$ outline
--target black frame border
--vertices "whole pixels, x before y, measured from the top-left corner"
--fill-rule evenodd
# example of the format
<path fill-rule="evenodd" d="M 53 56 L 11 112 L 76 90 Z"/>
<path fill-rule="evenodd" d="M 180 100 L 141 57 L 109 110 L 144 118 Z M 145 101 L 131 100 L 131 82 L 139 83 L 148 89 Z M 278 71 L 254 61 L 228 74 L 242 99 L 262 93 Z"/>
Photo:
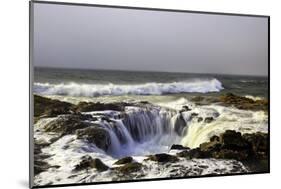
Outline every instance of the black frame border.
<path fill-rule="evenodd" d="M 51 188 L 56 187 L 79 186 L 91 185 L 110 184 L 128 183 L 141 182 L 153 181 L 172 180 L 176 180 L 194 178 L 203 178 L 218 177 L 231 176 L 248 175 L 263 174 L 270 173 L 270 123 L 270 16 L 268 15 L 245 14 L 235 13 L 215 12 L 187 10 L 175 9 L 151 8 L 147 7 L 141 7 L 109 5 L 98 4 L 80 3 L 50 1 L 30 0 L 29 3 L 29 188 Z M 171 177 L 164 178 L 160 178 L 142 179 L 136 180 L 114 181 L 93 182 L 89 183 L 79 183 L 61 184 L 47 185 L 35 186 L 33 181 L 34 177 L 34 171 L 33 173 L 34 166 L 33 162 L 34 160 L 33 156 L 34 156 L 33 130 L 33 115 L 34 111 L 33 104 L 33 44 L 33 31 L 34 27 L 33 18 L 34 17 L 33 10 L 33 3 L 42 4 L 64 5 L 69 6 L 85 6 L 90 7 L 109 8 L 126 9 L 135 10 L 154 11 L 169 12 L 186 13 L 203 14 L 218 15 L 231 16 L 254 17 L 267 18 L 268 24 L 268 148 L 269 152 L 268 161 L 268 166 L 269 170 L 264 172 L 237 173 L 228 174 L 212 175 L 191 176 L 185 177 L 169 178 Z"/>

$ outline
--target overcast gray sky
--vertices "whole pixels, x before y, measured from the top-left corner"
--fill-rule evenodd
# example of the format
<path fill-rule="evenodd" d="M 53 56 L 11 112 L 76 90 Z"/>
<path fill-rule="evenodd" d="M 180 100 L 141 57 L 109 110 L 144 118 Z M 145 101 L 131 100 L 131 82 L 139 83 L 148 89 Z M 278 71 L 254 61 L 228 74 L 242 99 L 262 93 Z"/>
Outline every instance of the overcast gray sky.
<path fill-rule="evenodd" d="M 34 66 L 78 68 L 157 71 L 200 73 L 213 73 L 255 75 L 267 75 L 268 69 L 268 42 L 267 17 L 253 17 L 184 13 L 136 10 L 77 6 L 46 4 L 34 3 Z"/>

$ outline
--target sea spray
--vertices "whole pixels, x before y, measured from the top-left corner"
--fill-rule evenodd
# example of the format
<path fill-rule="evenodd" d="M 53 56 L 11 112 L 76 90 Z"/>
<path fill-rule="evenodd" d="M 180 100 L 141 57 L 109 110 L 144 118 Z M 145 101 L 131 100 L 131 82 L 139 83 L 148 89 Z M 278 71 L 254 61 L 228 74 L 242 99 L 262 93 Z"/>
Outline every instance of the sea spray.
<path fill-rule="evenodd" d="M 218 135 L 229 129 L 238 131 L 242 133 L 267 132 L 268 116 L 262 111 L 255 111 L 241 110 L 230 107 L 225 107 L 218 105 L 213 105 L 197 106 L 185 99 L 180 98 L 173 106 L 171 102 L 166 104 L 176 109 L 170 109 L 167 107 L 162 107 L 149 104 L 136 106 L 126 106 L 124 112 L 112 111 L 108 110 L 104 111 L 85 112 L 85 114 L 90 114 L 97 120 L 91 122 L 106 130 L 110 137 L 110 144 L 105 153 L 116 158 L 134 155 L 147 155 L 157 153 L 168 152 L 170 148 L 173 144 L 181 144 L 185 146 L 193 148 L 198 147 L 201 143 L 206 142 L 214 135 Z M 39 129 L 57 118 L 47 118 L 39 120 L 34 129 Z M 179 110 L 184 106 L 189 106 L 192 110 Z M 35 131 L 35 137 L 42 137 L 41 133 Z M 210 121 L 205 121 L 209 119 Z"/>
<path fill-rule="evenodd" d="M 169 151 L 169 147 L 174 144 L 181 144 L 185 146 L 193 148 L 198 147 L 201 143 L 206 142 L 214 135 L 218 135 L 229 129 L 235 130 L 243 133 L 262 132 L 267 132 L 267 115 L 261 111 L 256 112 L 244 110 L 239 110 L 234 108 L 215 105 L 197 106 L 193 105 L 193 109 L 189 111 L 177 111 L 165 108 L 155 106 L 143 107 L 126 107 L 125 112 L 120 119 L 117 119 L 112 117 L 110 123 L 103 121 L 100 124 L 108 130 L 112 139 L 113 147 L 107 152 L 111 155 L 117 157 L 121 157 L 133 155 L 145 155 Z M 108 110 L 105 114 L 109 116 Z M 95 111 L 91 113 L 95 116 Z"/>
<path fill-rule="evenodd" d="M 212 78 L 214 79 L 195 79 L 184 81 L 175 82 L 167 83 L 157 83 L 153 82 L 140 84 L 132 84 L 128 85 L 124 84 L 114 84 L 110 83 L 106 84 L 82 84 L 73 82 L 67 83 L 54 84 L 46 83 L 34 83 L 34 92 L 39 94 L 46 95 L 56 95 L 79 96 L 87 96 L 91 97 L 96 96 L 109 95 L 116 96 L 129 94 L 138 95 L 157 95 L 166 94 L 187 93 L 196 92 L 200 93 L 217 92 L 221 91 L 223 88 L 222 84 L 218 79 Z"/>
<path fill-rule="evenodd" d="M 95 118 L 92 122 L 105 130 L 109 133 L 111 142 L 108 150 L 103 150 L 96 147 L 94 143 L 78 139 L 75 134 L 71 134 L 63 136 L 48 146 L 42 149 L 42 153 L 52 155 L 47 160 L 50 165 L 61 165 L 57 170 L 52 168 L 35 176 L 35 183 L 38 185 L 48 184 L 50 182 L 62 183 L 107 181 L 132 179 L 133 177 L 120 176 L 120 174 L 114 171 L 116 160 L 122 157 L 131 156 L 136 161 L 141 163 L 144 167 L 141 172 L 136 172 L 134 178 L 157 178 L 190 176 L 194 176 L 210 174 L 223 174 L 248 172 L 241 162 L 233 160 L 201 159 L 195 159 L 189 160 L 184 158 L 180 158 L 179 162 L 174 163 L 160 164 L 156 162 L 148 161 L 144 161 L 147 155 L 158 153 L 167 153 L 174 155 L 170 148 L 172 144 L 182 144 L 193 148 L 197 147 L 214 135 L 218 135 L 228 129 L 236 130 L 243 133 L 260 131 L 267 132 L 267 124 L 268 119 L 267 114 L 261 111 L 249 111 L 215 105 L 197 106 L 185 99 L 180 99 L 173 104 L 172 102 L 166 104 L 175 109 L 147 104 L 136 104 L 136 106 L 126 106 L 124 112 L 112 111 L 108 110 L 104 111 L 84 112 L 83 114 L 90 114 Z M 87 170 L 78 174 L 73 174 L 73 170 L 85 155 L 100 159 L 112 169 L 101 173 L 94 169 Z M 34 136 L 36 140 L 54 141 L 50 139 L 58 137 L 53 133 L 47 133 L 42 131 L 45 125 L 59 118 L 42 118 L 35 124 L 34 131 Z M 190 110 L 181 111 L 182 106 L 189 106 Z M 213 121 L 209 122 L 204 121 L 209 117 L 213 117 Z M 201 116 L 202 120 L 198 121 Z"/>

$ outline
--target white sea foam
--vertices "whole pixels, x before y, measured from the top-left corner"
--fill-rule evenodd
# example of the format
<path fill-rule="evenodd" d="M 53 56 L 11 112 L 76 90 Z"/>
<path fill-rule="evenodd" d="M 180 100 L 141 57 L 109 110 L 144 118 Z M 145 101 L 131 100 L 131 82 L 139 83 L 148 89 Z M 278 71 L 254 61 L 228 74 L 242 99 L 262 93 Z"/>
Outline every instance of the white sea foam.
<path fill-rule="evenodd" d="M 114 124 L 110 124 L 105 121 L 97 120 L 93 122 L 111 131 L 110 136 L 114 144 L 110 148 L 108 152 L 104 152 L 93 144 L 83 140 L 77 139 L 76 135 L 66 135 L 50 145 L 42 149 L 42 153 L 52 155 L 46 160 L 51 166 L 59 165 L 59 168 L 51 168 L 35 176 L 35 185 L 54 184 L 58 184 L 123 180 L 176 177 L 189 176 L 196 176 L 210 174 L 218 174 L 239 173 L 248 171 L 240 162 L 233 160 L 203 159 L 196 159 L 188 160 L 180 157 L 180 161 L 175 163 L 160 164 L 150 161 L 143 161 L 148 154 L 161 153 L 165 153 L 174 154 L 175 152 L 169 150 L 171 145 L 180 143 L 185 146 L 193 148 L 197 147 L 204 142 L 209 141 L 210 137 L 214 135 L 218 135 L 229 129 L 238 131 L 242 133 L 263 132 L 268 133 L 268 115 L 262 111 L 255 111 L 241 110 L 231 107 L 227 107 L 216 105 L 209 105 L 201 106 L 193 104 L 184 98 L 179 98 L 178 100 L 165 103 L 169 109 L 161 108 L 156 106 L 140 107 L 135 107 L 129 106 L 125 108 L 126 120 L 118 118 L 118 111 L 101 111 L 87 112 L 95 117 L 104 114 L 112 120 L 114 120 Z M 143 164 L 143 169 L 137 172 L 129 178 L 125 176 L 120 176 L 113 168 L 103 172 L 99 172 L 95 169 L 86 170 L 78 173 L 73 173 L 73 169 L 81 160 L 83 155 L 89 155 L 94 158 L 99 158 L 108 166 L 112 168 L 118 165 L 113 164 L 119 157 L 132 156 L 134 160 Z M 39 140 L 51 141 L 49 140 L 57 136 L 52 133 L 47 133 L 42 130 L 45 125 L 58 118 L 43 118 L 36 123 L 34 129 L 34 139 Z M 180 114 L 186 122 L 186 126 L 182 133 L 175 133 L 176 120 Z M 197 113 L 203 120 L 207 117 L 214 117 L 213 121 L 209 123 L 203 121 L 198 122 L 197 118 L 191 119 L 191 113 Z M 177 110 L 184 105 L 188 105 L 192 110 L 180 113 Z M 135 131 L 142 140 L 137 140 L 132 136 Z M 118 136 L 128 142 L 122 143 L 119 141 Z M 170 113 L 170 108 L 175 109 Z M 118 133 L 113 129 L 118 128 Z"/>
<path fill-rule="evenodd" d="M 263 111 L 255 111 L 241 110 L 234 108 L 215 105 L 210 105 L 208 106 L 202 106 L 192 110 L 197 113 L 204 118 L 207 117 L 216 117 L 214 121 L 210 123 L 198 122 L 195 120 L 191 121 L 188 126 L 188 132 L 184 137 L 181 142 L 184 145 L 192 148 L 199 147 L 200 144 L 209 141 L 210 137 L 214 135 L 219 135 L 227 130 L 234 130 L 238 131 L 242 133 L 250 133 L 261 132 L 268 133 L 268 115 Z"/>
<path fill-rule="evenodd" d="M 68 135 L 63 137 L 48 147 L 43 149 L 43 153 L 53 155 L 47 159 L 50 165 L 60 165 L 59 169 L 51 168 L 35 176 L 35 184 L 39 185 L 62 184 L 77 183 L 102 182 L 115 180 L 116 181 L 142 179 L 165 178 L 172 177 L 195 176 L 211 174 L 226 174 L 246 172 L 249 171 L 240 162 L 233 160 L 202 159 L 195 159 L 189 160 L 181 157 L 178 162 L 174 163 L 159 164 L 159 163 L 151 161 L 142 161 L 148 157 L 144 156 L 132 156 L 135 161 L 142 163 L 143 167 L 142 170 L 136 172 L 128 177 L 126 175 L 120 176 L 120 174 L 112 169 L 103 172 L 99 172 L 95 169 L 90 169 L 76 173 L 72 171 L 75 167 L 81 161 L 81 157 L 87 155 L 93 158 L 99 158 L 108 166 L 113 168 L 120 165 L 114 165 L 115 159 L 109 156 L 92 144 L 86 143 L 84 141 L 76 139 L 75 135 Z"/>
<path fill-rule="evenodd" d="M 245 97 L 251 99 L 255 101 L 259 100 L 263 100 L 264 98 L 258 96 L 246 95 L 245 96 Z"/>
<path fill-rule="evenodd" d="M 154 82 L 142 84 L 124 85 L 126 84 L 111 84 L 113 83 L 105 84 L 90 84 L 68 83 L 55 84 L 45 83 L 34 83 L 34 92 L 45 95 L 57 95 L 80 96 L 90 96 L 113 95 L 123 95 L 127 94 L 142 95 L 156 95 L 174 93 L 183 93 L 196 92 L 200 93 L 217 92 L 221 91 L 223 89 L 222 82 L 214 78 L 207 80 L 198 79 L 186 81 L 167 83 L 154 83 Z"/>

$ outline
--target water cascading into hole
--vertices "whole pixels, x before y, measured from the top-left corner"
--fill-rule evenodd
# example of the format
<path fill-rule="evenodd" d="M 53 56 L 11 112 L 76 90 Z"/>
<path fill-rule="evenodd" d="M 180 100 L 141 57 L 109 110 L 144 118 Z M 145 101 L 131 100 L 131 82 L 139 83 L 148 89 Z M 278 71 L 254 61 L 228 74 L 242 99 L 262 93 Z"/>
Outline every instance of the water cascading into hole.
<path fill-rule="evenodd" d="M 132 107 L 126 111 L 126 113 L 122 119 L 114 119 L 111 123 L 103 122 L 102 126 L 107 130 L 110 136 L 111 140 L 111 144 L 107 152 L 109 155 L 116 157 L 122 157 L 134 155 L 146 155 L 156 153 L 164 153 L 169 151 L 171 145 L 180 143 L 180 142 L 186 131 L 187 122 L 189 118 L 184 114 L 162 109 L 152 108 L 134 108 Z"/>

